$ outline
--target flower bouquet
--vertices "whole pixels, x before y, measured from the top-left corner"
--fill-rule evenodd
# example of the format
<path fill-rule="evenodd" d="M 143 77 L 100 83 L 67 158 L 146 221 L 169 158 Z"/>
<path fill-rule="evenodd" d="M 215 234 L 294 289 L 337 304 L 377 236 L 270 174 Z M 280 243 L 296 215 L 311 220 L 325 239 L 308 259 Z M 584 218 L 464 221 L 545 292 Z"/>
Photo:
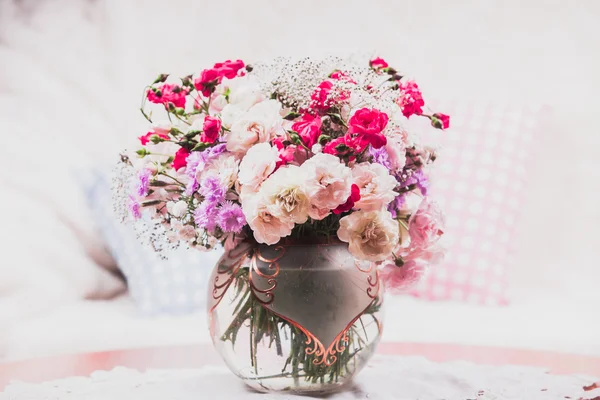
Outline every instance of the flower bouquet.
<path fill-rule="evenodd" d="M 171 84 L 163 73 L 145 90 L 141 111 L 152 127 L 140 139 L 141 147 L 133 154 L 122 154 L 115 203 L 119 212 L 140 219 L 144 211 L 154 223 L 148 235 L 155 249 L 184 244 L 201 251 L 223 246 L 224 254 L 213 270 L 208 289 L 209 326 L 213 342 L 232 371 L 257 390 L 329 391 L 349 381 L 366 363 L 378 343 L 382 328 L 381 312 L 383 287 L 399 289 L 415 281 L 429 264 L 439 261 L 443 253 L 437 242 L 442 233 L 443 216 L 428 196 L 427 166 L 437 158 L 434 150 L 421 144 L 402 127 L 402 119 L 413 117 L 427 118 L 435 129 L 447 129 L 450 118 L 442 113 L 425 113 L 423 97 L 416 83 L 405 78 L 381 58 L 367 60 L 329 58 L 319 61 L 278 59 L 270 63 L 247 64 L 240 60 L 220 62 L 196 75 L 188 75 Z M 167 116 L 161 120 L 153 118 L 156 110 Z"/>

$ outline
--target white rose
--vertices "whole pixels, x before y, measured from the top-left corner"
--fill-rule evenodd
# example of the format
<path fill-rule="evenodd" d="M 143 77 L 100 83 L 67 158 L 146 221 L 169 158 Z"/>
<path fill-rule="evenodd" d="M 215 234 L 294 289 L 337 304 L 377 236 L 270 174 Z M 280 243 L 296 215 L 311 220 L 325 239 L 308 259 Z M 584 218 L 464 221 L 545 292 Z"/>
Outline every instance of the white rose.
<path fill-rule="evenodd" d="M 398 184 L 395 178 L 389 174 L 388 170 L 380 164 L 364 162 L 355 165 L 352 170 L 353 179 L 355 184 L 359 187 L 361 198 L 355 205 L 356 208 L 366 211 L 376 210 L 380 209 L 390 203 L 398 194 L 393 190 Z"/>
<path fill-rule="evenodd" d="M 275 136 L 283 132 L 283 119 L 280 114 L 281 104 L 275 100 L 269 100 L 256 104 L 245 113 L 237 118 L 230 128 L 231 132 L 227 135 L 226 140 L 227 150 L 241 156 L 246 153 L 251 146 L 256 144 L 272 140 Z"/>
<path fill-rule="evenodd" d="M 304 163 L 301 168 L 306 171 L 306 179 L 305 191 L 311 202 L 316 208 L 333 209 L 346 202 L 351 193 L 352 179 L 352 170 L 342 163 L 339 158 L 331 154 L 319 153 L 314 156 Z"/>
<path fill-rule="evenodd" d="M 271 245 L 275 244 L 283 237 L 290 235 L 294 226 L 293 220 L 283 220 L 272 214 L 263 198 L 259 195 L 245 197 L 242 204 L 243 212 L 257 242 Z"/>
<path fill-rule="evenodd" d="M 167 202 L 166 205 L 167 210 L 170 214 L 176 218 L 180 218 L 184 216 L 187 212 L 188 210 L 188 206 L 186 202 L 182 200 L 175 202 L 171 201 Z"/>
<path fill-rule="evenodd" d="M 349 251 L 356 259 L 371 261 L 382 261 L 389 257 L 399 240 L 399 229 L 398 222 L 394 220 L 390 212 L 386 210 L 378 210 L 376 211 L 357 211 L 340 219 L 340 226 L 337 232 L 338 238 L 343 241 L 349 243 Z"/>
<path fill-rule="evenodd" d="M 273 147 L 268 143 L 264 142 L 251 147 L 241 161 L 238 176 L 239 181 L 242 185 L 251 187 L 252 189 L 257 190 L 265 179 L 275 170 L 276 164 L 279 159 L 279 154 L 277 148 Z"/>
<path fill-rule="evenodd" d="M 283 220 L 289 220 L 295 223 L 301 224 L 307 221 L 309 215 L 310 201 L 304 190 L 306 179 L 302 169 L 297 166 L 289 165 L 279 169 L 268 178 L 263 184 L 258 195 L 263 198 L 271 214 Z"/>

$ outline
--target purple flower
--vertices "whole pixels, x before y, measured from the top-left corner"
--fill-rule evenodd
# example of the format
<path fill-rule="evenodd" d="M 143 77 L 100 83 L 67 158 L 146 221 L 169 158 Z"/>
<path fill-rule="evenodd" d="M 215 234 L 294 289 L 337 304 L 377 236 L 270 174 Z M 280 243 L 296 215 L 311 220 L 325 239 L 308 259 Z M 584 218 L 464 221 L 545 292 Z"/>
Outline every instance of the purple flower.
<path fill-rule="evenodd" d="M 226 144 L 219 144 L 200 152 L 196 151 L 192 152 L 187 158 L 186 170 L 185 172 L 188 178 L 188 183 L 185 191 L 185 195 L 189 196 L 199 189 L 199 183 L 197 179 L 197 174 L 203 170 L 209 163 L 219 155 L 226 151 Z"/>
<path fill-rule="evenodd" d="M 413 185 L 420 189 L 421 193 L 426 197 L 429 186 L 429 182 L 427 177 L 424 173 L 422 169 L 413 170 L 409 168 L 405 168 L 400 174 L 396 175 L 396 178 L 400 184 L 400 187 L 403 188 Z"/>
<path fill-rule="evenodd" d="M 388 205 L 388 210 L 392 215 L 393 219 L 397 217 L 397 213 L 405 203 L 405 195 L 404 193 L 395 197 L 393 201 Z"/>
<path fill-rule="evenodd" d="M 371 146 L 369 149 L 369 153 L 373 158 L 373 162 L 376 163 L 380 164 L 387 168 L 389 170 L 390 170 L 392 166 L 390 160 L 389 161 L 389 156 L 384 146 L 378 149 L 375 149 Z"/>
<path fill-rule="evenodd" d="M 218 223 L 224 232 L 240 233 L 243 228 L 246 224 L 246 220 L 243 212 L 241 206 L 230 201 L 226 201 L 220 209 L 218 216 Z"/>
<path fill-rule="evenodd" d="M 150 176 L 152 175 L 152 171 L 150 170 L 145 168 L 145 169 L 140 170 L 138 174 L 138 180 L 136 188 L 136 192 L 138 196 L 145 196 L 147 195 L 149 190 Z"/>
<path fill-rule="evenodd" d="M 224 186 L 218 176 L 210 175 L 202 180 L 202 184 L 199 189 L 199 193 L 204 197 L 206 201 L 213 203 L 221 203 L 225 199 L 225 195 L 227 191 L 227 187 Z"/>
<path fill-rule="evenodd" d="M 194 212 L 194 220 L 198 227 L 205 229 L 208 231 L 214 231 L 216 227 L 217 223 L 217 218 L 219 210 L 216 203 L 212 203 L 208 201 L 203 201 Z"/>
<path fill-rule="evenodd" d="M 133 217 L 136 220 L 141 218 L 140 204 L 139 203 L 135 197 L 130 195 L 129 197 L 128 208 L 130 213 Z"/>

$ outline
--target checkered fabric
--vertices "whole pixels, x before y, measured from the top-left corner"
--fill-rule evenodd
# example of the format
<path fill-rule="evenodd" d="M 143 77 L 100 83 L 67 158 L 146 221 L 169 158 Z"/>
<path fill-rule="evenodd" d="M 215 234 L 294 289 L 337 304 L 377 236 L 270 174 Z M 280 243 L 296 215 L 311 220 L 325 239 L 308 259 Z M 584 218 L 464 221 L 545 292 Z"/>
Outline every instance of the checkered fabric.
<path fill-rule="evenodd" d="M 508 287 L 507 271 L 515 248 L 514 232 L 519 222 L 519 212 L 526 194 L 527 171 L 535 161 L 532 157 L 533 139 L 548 114 L 549 109 L 524 106 L 477 103 L 469 104 L 454 103 L 435 106 L 451 116 L 451 128 L 447 131 L 430 130 L 422 135 L 426 141 L 431 140 L 442 145 L 433 170 L 430 194 L 440 205 L 446 216 L 446 228 L 444 243 L 448 250 L 447 256 L 442 264 L 431 268 L 428 273 L 410 293 L 415 296 L 430 300 L 452 300 L 489 305 L 504 305 L 508 303 L 507 291 Z"/>

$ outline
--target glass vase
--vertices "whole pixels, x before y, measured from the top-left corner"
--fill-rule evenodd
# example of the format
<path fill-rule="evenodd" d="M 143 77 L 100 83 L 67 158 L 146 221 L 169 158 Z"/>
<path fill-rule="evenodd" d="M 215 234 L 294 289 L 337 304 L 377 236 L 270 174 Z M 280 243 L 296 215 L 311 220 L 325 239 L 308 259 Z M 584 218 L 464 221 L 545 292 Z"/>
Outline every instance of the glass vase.
<path fill-rule="evenodd" d="M 329 241 L 314 243 L 288 241 L 272 246 L 244 242 L 223 255 L 215 267 L 209 280 L 208 311 L 210 333 L 215 347 L 229 368 L 248 385 L 258 391 L 290 391 L 298 393 L 326 393 L 334 391 L 346 384 L 364 367 L 374 352 L 382 332 L 382 311 L 383 289 L 375 264 L 355 260 L 350 254 L 346 243 Z"/>

